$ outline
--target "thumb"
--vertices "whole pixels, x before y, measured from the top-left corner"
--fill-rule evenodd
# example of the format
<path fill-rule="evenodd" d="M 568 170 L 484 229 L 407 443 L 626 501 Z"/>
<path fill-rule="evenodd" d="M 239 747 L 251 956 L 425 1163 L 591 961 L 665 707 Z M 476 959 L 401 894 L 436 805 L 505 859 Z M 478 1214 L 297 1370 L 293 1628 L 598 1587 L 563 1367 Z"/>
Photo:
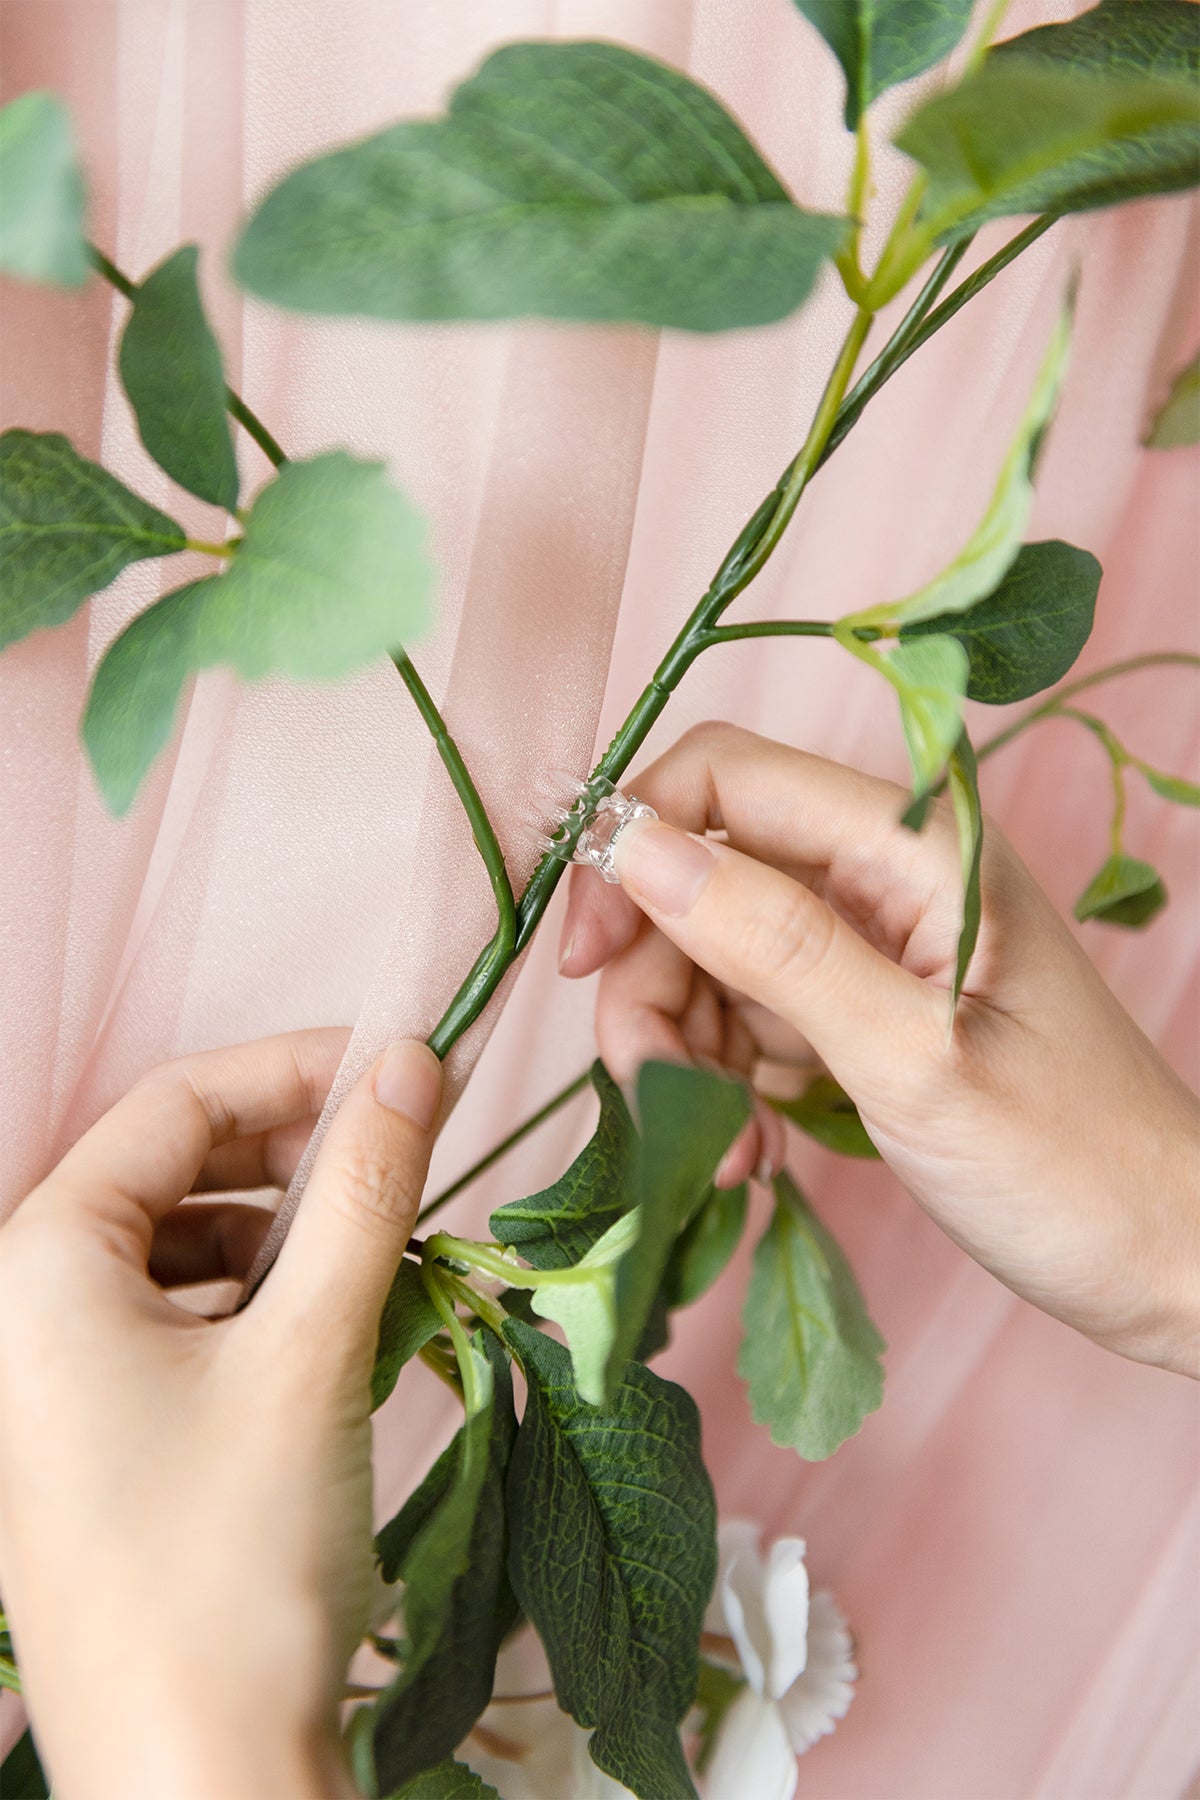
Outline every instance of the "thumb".
<path fill-rule="evenodd" d="M 433 1051 L 417 1040 L 394 1042 L 350 1091 L 338 1111 L 321 1146 L 300 1205 L 266 1288 L 272 1305 L 311 1322 L 315 1310 L 323 1324 L 350 1324 L 373 1344 L 383 1303 L 411 1232 L 427 1174 L 442 1086 L 442 1066 Z"/>
<path fill-rule="evenodd" d="M 768 1008 L 800 1032 L 849 1092 L 869 1093 L 873 1083 L 895 1065 L 898 1056 L 919 1058 L 923 1046 L 936 1053 L 945 1034 L 944 998 L 879 952 L 806 886 L 726 845 L 676 830 L 660 822 L 634 820 L 619 833 L 612 855 L 624 891 L 649 915 L 660 931 L 712 976 Z"/>

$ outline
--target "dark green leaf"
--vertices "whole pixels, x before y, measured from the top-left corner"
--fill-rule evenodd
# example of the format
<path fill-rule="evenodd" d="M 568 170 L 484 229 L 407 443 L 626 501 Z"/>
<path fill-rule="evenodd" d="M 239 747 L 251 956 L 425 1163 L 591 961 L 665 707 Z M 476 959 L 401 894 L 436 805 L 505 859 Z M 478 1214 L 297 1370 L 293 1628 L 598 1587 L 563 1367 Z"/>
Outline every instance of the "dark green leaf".
<path fill-rule="evenodd" d="M 496 319 L 530 315 L 579 320 L 617 320 L 705 331 L 766 323 L 784 317 L 803 303 L 822 264 L 844 240 L 847 221 L 798 209 L 735 121 L 705 89 L 663 64 L 613 43 L 516 43 L 498 50 L 452 97 L 446 119 L 403 123 L 296 169 L 269 194 L 244 232 L 235 255 L 235 274 L 247 289 L 296 310 L 402 319 Z"/>
<path fill-rule="evenodd" d="M 949 634 L 960 641 L 969 658 L 967 697 L 991 704 L 1006 704 L 1030 697 L 1059 681 L 1072 666 L 1090 634 L 1102 571 L 1098 561 L 1091 553 L 1057 540 L 1024 545 L 997 588 L 988 596 L 961 613 L 943 615 L 901 628 L 902 642 L 932 634 Z"/>
<path fill-rule="evenodd" d="M 336 679 L 400 644 L 427 625 L 431 573 L 425 552 L 423 520 L 409 502 L 387 482 L 383 464 L 357 461 L 341 451 L 286 464 L 256 498 L 244 524 L 244 539 L 225 572 L 174 591 L 136 619 L 109 649 L 95 677 L 82 725 L 85 745 L 110 810 L 120 815 L 129 808 L 146 773 L 170 734 L 180 691 L 192 672 L 226 662 L 247 681 L 274 675 L 301 681 Z"/>
<path fill-rule="evenodd" d="M 721 1274 L 735 1252 L 744 1227 L 748 1200 L 748 1189 L 743 1185 L 732 1189 L 713 1189 L 691 1221 L 676 1241 L 664 1276 L 663 1293 L 667 1306 L 674 1308 L 690 1305 L 702 1296 Z"/>
<path fill-rule="evenodd" d="M 971 0 L 796 0 L 796 4 L 822 35 L 841 63 L 847 82 L 845 121 L 848 129 L 855 130 L 861 115 L 881 93 L 927 70 L 950 53 L 960 41 L 971 15 Z"/>
<path fill-rule="evenodd" d="M 929 100 L 910 118 L 896 138 L 897 145 L 924 166 L 930 180 L 923 215 L 935 237 L 946 240 L 974 231 L 989 218 L 1018 214 L 1086 210 L 1194 185 L 1200 172 L 1200 134 L 1195 87 L 1197 43 L 1193 8 L 1184 0 L 1113 0 L 1069 25 L 1042 28 L 1000 48 L 958 86 Z M 1170 54 L 1136 53 L 1118 62 L 1104 48 L 1105 23 L 1134 40 L 1145 21 L 1147 44 L 1159 42 L 1158 20 L 1169 18 Z M 1092 20 L 1087 48 L 1072 56 L 1055 54 L 1044 40 L 1047 32 L 1068 32 Z"/>
<path fill-rule="evenodd" d="M 1157 871 L 1148 863 L 1122 855 L 1112 855 L 1105 863 L 1076 903 L 1073 914 L 1081 922 L 1089 919 L 1136 928 L 1146 924 L 1167 902 L 1167 891 Z"/>
<path fill-rule="evenodd" d="M 568 1170 L 554 1185 L 528 1198 L 509 1203 L 492 1214 L 488 1228 L 499 1243 L 516 1248 L 521 1257 L 535 1269 L 565 1268 L 577 1262 L 634 1203 L 629 1183 L 636 1133 L 622 1094 L 598 1059 L 591 1070 L 591 1080 L 601 1104 L 596 1132 Z"/>
<path fill-rule="evenodd" d="M 835 1080 L 827 1075 L 817 1075 L 810 1082 L 804 1093 L 795 1100 L 771 1102 L 782 1114 L 827 1148 L 849 1156 L 878 1159 L 879 1152 L 865 1130 L 854 1102 Z"/>
<path fill-rule="evenodd" d="M 977 941 L 981 917 L 981 864 L 983 837 L 983 823 L 974 750 L 964 729 L 950 759 L 948 770 L 948 784 L 953 804 L 958 835 L 963 886 L 963 906 L 952 993 L 952 1008 L 957 1006 Z"/>
<path fill-rule="evenodd" d="M 934 795 L 929 788 L 911 797 L 899 820 L 903 827 L 914 832 L 919 832 L 923 829 L 929 810 L 933 803 Z"/>
<path fill-rule="evenodd" d="M 184 246 L 169 257 L 140 285 L 120 344 L 119 371 L 146 449 L 176 482 L 199 497 L 232 513 L 238 503 L 238 471 L 225 407 L 226 391 L 221 353 L 205 315 L 196 277 L 197 246 Z"/>
<path fill-rule="evenodd" d="M 60 100 L 48 91 L 26 93 L 0 109 L 0 271 L 26 279 L 74 287 L 86 281 L 89 269 L 85 231 L 85 187 L 76 156 L 71 120 Z"/>
<path fill-rule="evenodd" d="M 138 497 L 99 466 L 80 457 L 64 436 L 12 428 L 0 435 L 0 556 L 3 562 L 3 600 L 0 612 L 0 649 L 35 630 L 61 624 L 72 616 L 84 599 L 106 587 L 130 563 L 183 550 L 186 536 L 176 523 Z"/>
<path fill-rule="evenodd" d="M 589 1745 L 595 1763 L 644 1800 L 680 1800 L 695 1793 L 682 1754 L 677 1729 L 697 1690 L 699 1637 L 716 1570 L 715 1504 L 699 1448 L 699 1416 L 688 1394 L 633 1362 L 607 1409 L 583 1403 L 574 1388 L 569 1357 L 556 1342 L 512 1320 L 505 1328 L 525 1371 L 529 1395 L 510 1468 L 511 1574 L 518 1597 L 545 1645 L 560 1705 L 594 1733 Z"/>
<path fill-rule="evenodd" d="M 696 1773 L 704 1774 L 711 1758 L 722 1723 L 731 1705 L 746 1689 L 745 1679 L 725 1668 L 702 1659 L 695 1705 L 701 1716 L 695 1760 Z"/>
<path fill-rule="evenodd" d="M 401 1369 L 442 1327 L 442 1321 L 424 1285 L 419 1265 L 406 1258 L 401 1263 L 388 1294 L 382 1313 L 371 1385 L 371 1410 L 378 1409 L 393 1391 Z"/>
<path fill-rule="evenodd" d="M 501 1800 L 497 1790 L 464 1764 L 450 1759 L 407 1780 L 389 1796 L 387 1800 Z"/>
<path fill-rule="evenodd" d="M 1176 803 L 1195 807 L 1200 805 L 1200 787 L 1184 778 L 1155 770 L 1138 761 L 1137 766 L 1153 790 L 1165 798 Z"/>
<path fill-rule="evenodd" d="M 1144 441 L 1148 447 L 1159 449 L 1193 446 L 1200 442 L 1200 354 L 1175 376 L 1170 393 L 1156 417 Z"/>
<path fill-rule="evenodd" d="M 879 1359 L 885 1345 L 869 1317 L 851 1271 L 837 1243 L 813 1213 L 786 1172 L 775 1181 L 776 1208 L 771 1225 L 758 1245 L 743 1314 L 745 1335 L 738 1361 L 739 1374 L 747 1381 L 753 1419 L 768 1426 L 775 1444 L 792 1447 L 809 1460 L 824 1459 L 857 1430 L 882 1400 L 883 1372 Z"/>
<path fill-rule="evenodd" d="M 0 1770 L 0 1794 L 7 1800 L 48 1800 L 49 1787 L 40 1763 L 31 1732 L 27 1729 L 8 1753 Z"/>
<path fill-rule="evenodd" d="M 480 1335 L 492 1377 L 490 1398 L 464 1425 L 417 1492 L 375 1541 L 385 1579 L 404 1579 L 404 1613 L 408 1644 L 401 1671 L 376 1705 L 374 1743 L 378 1785 L 383 1793 L 447 1758 L 468 1733 L 490 1699 L 498 1650 L 519 1612 L 507 1575 L 508 1537 L 504 1486 L 517 1429 L 506 1353 L 488 1331 Z"/>
<path fill-rule="evenodd" d="M 899 696 L 901 718 L 914 778 L 914 798 L 918 798 L 938 780 L 962 729 L 962 706 L 968 671 L 968 655 L 955 638 L 942 634 L 899 643 L 887 660 Z"/>

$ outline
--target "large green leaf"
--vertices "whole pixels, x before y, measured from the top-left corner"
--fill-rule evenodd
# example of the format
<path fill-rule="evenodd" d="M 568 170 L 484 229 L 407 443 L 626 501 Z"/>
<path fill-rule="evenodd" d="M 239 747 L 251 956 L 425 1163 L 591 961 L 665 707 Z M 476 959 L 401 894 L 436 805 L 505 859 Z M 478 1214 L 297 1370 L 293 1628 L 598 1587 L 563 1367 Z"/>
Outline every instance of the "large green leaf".
<path fill-rule="evenodd" d="M 178 589 L 137 617 L 109 649 L 96 674 L 83 720 L 83 737 L 105 800 L 117 815 L 126 812 L 156 755 L 169 738 L 180 691 L 192 673 L 225 662 L 247 681 L 274 675 L 301 681 L 336 679 L 412 637 L 427 624 L 431 574 L 425 551 L 423 521 L 413 506 L 387 482 L 383 464 L 357 461 L 343 452 L 330 452 L 305 462 L 288 462 L 258 496 L 245 520 L 244 537 L 226 572 Z"/>
<path fill-rule="evenodd" d="M 839 1153 L 856 1157 L 879 1159 L 879 1152 L 865 1130 L 855 1103 L 834 1079 L 827 1075 L 817 1075 L 810 1081 L 803 1094 L 791 1101 L 771 1101 L 777 1110 L 824 1146 Z"/>
<path fill-rule="evenodd" d="M 510 1568 L 517 1597 L 545 1645 L 559 1704 L 594 1734 L 588 1745 L 596 1764 L 644 1800 L 680 1800 L 695 1793 L 680 1748 L 678 1727 L 697 1690 L 699 1636 L 716 1572 L 715 1503 L 700 1455 L 699 1416 L 688 1394 L 634 1362 L 607 1408 L 595 1409 L 582 1402 L 573 1384 L 569 1358 L 560 1345 L 515 1320 L 504 1327 L 525 1370 L 529 1396 L 510 1467 L 508 1495 L 512 1537 Z"/>
<path fill-rule="evenodd" d="M 948 782 L 957 828 L 963 886 L 963 906 L 952 991 L 952 1007 L 957 1005 L 977 942 L 982 910 L 981 875 L 983 820 L 979 793 L 976 758 L 965 729 L 949 759 Z"/>
<path fill-rule="evenodd" d="M 40 1762 L 31 1732 L 27 1729 L 18 1739 L 6 1756 L 0 1769 L 0 1794 L 7 1800 L 48 1800 L 50 1790 Z"/>
<path fill-rule="evenodd" d="M 579 320 L 626 321 L 704 331 L 767 323 L 792 313 L 805 299 L 821 265 L 843 242 L 847 221 L 798 209 L 738 125 L 711 94 L 675 70 L 615 43 L 525 43 L 502 47 L 453 95 L 445 119 L 404 123 L 299 167 L 268 195 L 240 238 L 233 267 L 251 292 L 297 310 L 403 319 L 496 319 L 530 315 Z"/>
<path fill-rule="evenodd" d="M 854 131 L 862 114 L 881 93 L 925 71 L 948 55 L 962 38 L 972 11 L 971 0 L 794 0 L 823 37 L 841 63 L 847 82 L 845 122 Z"/>
<path fill-rule="evenodd" d="M 507 1356 L 495 1338 L 482 1333 L 485 1358 L 473 1347 L 484 1398 L 421 1486 L 375 1541 L 385 1579 L 403 1578 L 407 1650 L 398 1675 L 375 1706 L 374 1746 L 378 1785 L 384 1793 L 448 1757 L 469 1731 L 490 1700 L 498 1648 L 519 1614 L 507 1573 L 508 1539 L 504 1487 L 517 1430 Z"/>
<path fill-rule="evenodd" d="M 84 599 L 106 587 L 130 563 L 183 550 L 186 538 L 181 526 L 142 500 L 96 464 L 80 457 L 65 437 L 55 433 L 40 434 L 17 428 L 0 435 L 0 559 L 3 565 L 3 597 L 0 606 L 0 649 L 37 629 L 58 625 L 72 616 Z"/>
<path fill-rule="evenodd" d="M 595 1133 L 564 1175 L 548 1188 L 529 1197 L 506 1204 L 492 1214 L 488 1228 L 499 1243 L 514 1247 L 525 1261 L 538 1270 L 562 1268 L 575 1264 L 632 1205 L 631 1174 L 636 1134 L 625 1100 L 599 1059 L 591 1069 L 591 1080 L 601 1105 Z"/>
<path fill-rule="evenodd" d="M 1149 922 L 1167 902 L 1168 896 L 1164 883 L 1156 870 L 1146 862 L 1119 853 L 1109 857 L 1075 904 L 1074 915 L 1081 922 L 1092 919 L 1137 929 Z"/>
<path fill-rule="evenodd" d="M 732 1189 L 712 1189 L 691 1221 L 675 1242 L 663 1279 L 663 1297 L 668 1307 L 679 1308 L 692 1304 L 704 1294 L 725 1269 L 736 1250 L 744 1228 L 748 1203 L 748 1189 L 743 1185 Z"/>
<path fill-rule="evenodd" d="M 498 1791 L 464 1764 L 448 1758 L 436 1766 L 412 1777 L 388 1796 L 386 1800 L 501 1800 Z"/>
<path fill-rule="evenodd" d="M 85 187 L 77 160 L 70 118 L 60 100 L 48 91 L 23 94 L 0 110 L 0 272 L 27 279 L 75 287 L 87 280 L 89 268 L 85 230 Z"/>
<path fill-rule="evenodd" d="M 202 499 L 233 512 L 238 500 L 238 471 L 225 407 L 226 391 L 221 353 L 204 312 L 195 274 L 199 250 L 193 245 L 180 248 L 159 265 L 138 288 L 120 346 L 118 367 L 146 449 L 176 482 Z"/>
<path fill-rule="evenodd" d="M 946 613 L 901 627 L 901 642 L 929 635 L 948 634 L 959 640 L 969 659 L 966 697 L 992 704 L 1006 704 L 1028 698 L 1059 681 L 1072 666 L 1090 634 L 1102 570 L 1093 554 L 1055 539 L 1023 546 L 994 591 L 961 613 Z"/>
<path fill-rule="evenodd" d="M 442 1327 L 442 1320 L 429 1295 L 416 1262 L 407 1258 L 401 1262 L 386 1299 L 381 1317 L 371 1384 L 371 1402 L 373 1410 L 383 1404 L 395 1387 L 401 1369 Z"/>
<path fill-rule="evenodd" d="M 1169 395 L 1156 416 L 1144 440 L 1148 447 L 1163 449 L 1193 446 L 1200 442 L 1200 353 L 1174 378 Z"/>
<path fill-rule="evenodd" d="M 1185 0 L 1106 0 L 1105 4 L 1067 24 L 1040 28 L 1000 46 L 960 85 L 927 101 L 906 123 L 895 142 L 925 167 L 929 181 L 923 216 L 935 236 L 946 240 L 975 230 L 989 218 L 1017 214 L 1086 210 L 1194 185 L 1200 172 L 1200 133 L 1195 86 L 1199 45 L 1194 8 Z"/>
<path fill-rule="evenodd" d="M 837 1243 L 813 1213 L 786 1171 L 775 1182 L 776 1208 L 771 1225 L 758 1245 L 743 1314 L 745 1335 L 738 1361 L 738 1372 L 747 1383 L 754 1421 L 769 1426 L 774 1443 L 794 1448 L 808 1460 L 829 1457 L 881 1403 L 883 1389 L 882 1340 L 869 1317 L 851 1271 Z"/>

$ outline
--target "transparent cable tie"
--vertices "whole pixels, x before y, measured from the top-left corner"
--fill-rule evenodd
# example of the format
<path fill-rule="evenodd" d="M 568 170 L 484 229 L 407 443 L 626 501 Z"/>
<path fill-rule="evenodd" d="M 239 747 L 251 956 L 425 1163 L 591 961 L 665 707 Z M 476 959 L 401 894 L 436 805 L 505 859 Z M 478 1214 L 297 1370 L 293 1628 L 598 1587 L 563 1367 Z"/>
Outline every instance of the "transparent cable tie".
<path fill-rule="evenodd" d="M 538 831 L 539 848 L 565 862 L 575 862 L 593 867 L 607 883 L 616 884 L 619 879 L 612 859 L 617 836 L 633 818 L 657 819 L 656 810 L 633 795 L 624 794 L 605 778 L 586 783 L 556 770 L 541 787 L 553 803 L 551 832 Z"/>

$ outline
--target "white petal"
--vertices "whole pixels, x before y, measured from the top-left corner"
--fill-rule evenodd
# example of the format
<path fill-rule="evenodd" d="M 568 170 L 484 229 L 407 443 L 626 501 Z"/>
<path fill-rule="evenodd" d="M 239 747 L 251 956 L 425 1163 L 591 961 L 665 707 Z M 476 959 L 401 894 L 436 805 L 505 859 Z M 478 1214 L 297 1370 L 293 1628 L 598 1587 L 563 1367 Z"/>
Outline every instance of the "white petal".
<path fill-rule="evenodd" d="M 719 1731 L 715 1752 L 701 1786 L 705 1800 L 788 1800 L 792 1800 L 797 1783 L 796 1757 L 777 1707 L 748 1690 L 731 1705 Z"/>
<path fill-rule="evenodd" d="M 832 1732 L 837 1721 L 844 1716 L 852 1700 L 857 1672 L 849 1629 L 833 1598 L 827 1591 L 813 1594 L 809 1610 L 808 1657 L 806 1669 L 779 1703 L 779 1710 L 796 1754 L 802 1753 L 821 1737 Z"/>
<path fill-rule="evenodd" d="M 723 1521 L 718 1528 L 718 1566 L 713 1595 L 703 1624 L 706 1631 L 724 1634 L 729 1629 L 724 1606 L 724 1588 L 730 1565 L 737 1556 L 746 1553 L 757 1556 L 760 1527 L 749 1521 L 738 1519 Z"/>
<path fill-rule="evenodd" d="M 807 1665 L 809 1621 L 809 1581 L 804 1562 L 805 1542 L 796 1538 L 783 1538 L 773 1543 L 768 1558 L 764 1584 L 763 1606 L 770 1648 L 767 1663 L 765 1694 L 772 1699 L 778 1699 L 791 1687 Z"/>
<path fill-rule="evenodd" d="M 732 1558 L 722 1587 L 727 1628 L 735 1643 L 747 1681 L 755 1693 L 761 1696 L 765 1690 L 767 1663 L 771 1653 L 771 1640 L 764 1609 L 764 1573 L 756 1544 L 745 1546 Z"/>
<path fill-rule="evenodd" d="M 630 1790 L 600 1769 L 593 1761 L 587 1749 L 587 1734 L 578 1729 L 575 1734 L 574 1779 L 569 1790 L 570 1800 L 637 1800 Z"/>

